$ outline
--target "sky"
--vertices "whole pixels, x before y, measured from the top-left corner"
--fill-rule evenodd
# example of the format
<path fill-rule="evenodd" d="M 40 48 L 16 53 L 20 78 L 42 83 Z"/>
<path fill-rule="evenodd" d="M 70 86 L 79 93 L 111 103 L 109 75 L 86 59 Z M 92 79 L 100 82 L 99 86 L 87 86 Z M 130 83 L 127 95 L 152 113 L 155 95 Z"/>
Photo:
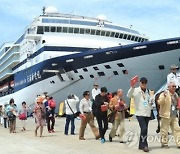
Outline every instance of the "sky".
<path fill-rule="evenodd" d="M 132 25 L 132 29 L 139 31 L 141 34 L 145 34 L 150 40 L 167 39 L 165 38 L 180 37 L 180 0 L 0 0 L 0 46 L 6 42 L 16 41 L 23 33 L 26 27 L 32 22 L 34 18 L 39 16 L 42 12 L 42 8 L 50 6 L 56 7 L 60 13 L 69 13 L 73 14 L 86 16 L 91 17 L 96 17 L 99 15 L 105 15 L 108 20 L 112 22 L 122 26 L 129 27 Z"/>

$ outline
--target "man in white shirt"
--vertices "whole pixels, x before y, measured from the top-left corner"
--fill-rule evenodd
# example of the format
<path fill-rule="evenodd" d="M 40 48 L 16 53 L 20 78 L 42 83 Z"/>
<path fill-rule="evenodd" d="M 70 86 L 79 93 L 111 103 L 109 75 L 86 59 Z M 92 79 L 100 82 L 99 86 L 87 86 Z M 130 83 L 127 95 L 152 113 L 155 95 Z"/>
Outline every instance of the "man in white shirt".
<path fill-rule="evenodd" d="M 98 84 L 96 83 L 95 82 L 94 87 L 92 90 L 92 96 L 94 101 L 96 96 L 97 95 L 101 93 L 101 92 L 99 88 L 98 89 Z"/>
<path fill-rule="evenodd" d="M 143 76 L 140 80 L 139 87 L 134 88 L 136 83 L 132 84 L 127 94 L 128 98 L 134 98 L 135 106 L 135 114 L 137 118 L 140 128 L 141 132 L 140 134 L 139 145 L 139 149 L 145 151 L 143 152 L 147 152 L 149 151 L 147 139 L 148 130 L 148 126 L 151 115 L 152 103 L 149 92 L 148 93 L 147 84 L 148 80 L 144 77 Z"/>
<path fill-rule="evenodd" d="M 171 68 L 171 74 L 170 72 L 167 76 L 167 85 L 171 82 L 175 83 L 176 87 L 176 91 L 180 97 L 180 74 L 177 74 L 177 69 L 178 71 L 179 67 L 173 64 L 173 66 L 172 64 L 170 70 Z"/>
<path fill-rule="evenodd" d="M 86 117 L 86 120 L 81 119 L 83 120 L 81 120 L 81 124 L 79 132 L 79 139 L 81 140 L 85 140 L 84 135 L 85 130 L 87 123 L 88 123 L 91 128 L 92 131 L 96 139 L 99 139 L 100 138 L 98 130 L 94 124 L 94 118 L 92 112 L 92 103 L 90 99 L 90 93 L 89 91 L 85 91 L 83 94 L 83 98 L 84 97 L 80 102 L 79 107 L 80 113 Z"/>

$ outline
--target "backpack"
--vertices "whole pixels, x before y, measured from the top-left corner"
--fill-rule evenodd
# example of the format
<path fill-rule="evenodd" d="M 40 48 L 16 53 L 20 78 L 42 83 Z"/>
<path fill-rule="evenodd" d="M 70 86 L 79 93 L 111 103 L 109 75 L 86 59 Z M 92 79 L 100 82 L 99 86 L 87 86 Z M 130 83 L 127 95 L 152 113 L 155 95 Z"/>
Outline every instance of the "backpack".
<path fill-rule="evenodd" d="M 52 108 L 55 108 L 56 104 L 55 100 L 52 99 L 48 101 L 48 105 Z"/>

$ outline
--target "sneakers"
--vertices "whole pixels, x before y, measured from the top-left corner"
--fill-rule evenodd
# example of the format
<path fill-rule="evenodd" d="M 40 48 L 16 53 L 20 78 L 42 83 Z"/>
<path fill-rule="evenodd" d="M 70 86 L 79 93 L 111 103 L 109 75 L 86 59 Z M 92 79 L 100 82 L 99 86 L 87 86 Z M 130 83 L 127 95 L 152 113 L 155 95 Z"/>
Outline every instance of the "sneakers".
<path fill-rule="evenodd" d="M 55 133 L 55 131 L 53 130 L 48 130 L 49 133 Z"/>
<path fill-rule="evenodd" d="M 105 139 L 101 139 L 101 143 L 105 143 Z"/>
<path fill-rule="evenodd" d="M 109 134 L 109 141 L 112 142 L 112 138 Z"/>
<path fill-rule="evenodd" d="M 149 151 L 148 147 L 144 147 L 143 151 L 145 152 L 149 152 Z"/>
<path fill-rule="evenodd" d="M 56 133 L 55 132 L 54 128 L 53 130 L 51 130 L 52 133 Z"/>
<path fill-rule="evenodd" d="M 140 148 L 139 146 L 139 150 L 143 150 L 145 152 L 149 152 L 149 151 L 148 147 Z"/>

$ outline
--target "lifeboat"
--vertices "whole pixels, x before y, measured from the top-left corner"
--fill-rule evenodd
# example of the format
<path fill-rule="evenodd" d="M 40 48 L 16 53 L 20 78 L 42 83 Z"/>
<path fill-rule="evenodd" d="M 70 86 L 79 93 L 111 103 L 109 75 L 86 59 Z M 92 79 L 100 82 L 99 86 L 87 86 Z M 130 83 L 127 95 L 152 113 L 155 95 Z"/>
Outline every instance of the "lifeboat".
<path fill-rule="evenodd" d="M 0 92 L 4 91 L 3 90 L 3 86 L 0 86 Z"/>
<path fill-rule="evenodd" d="M 8 83 L 7 83 L 3 85 L 3 91 L 6 91 L 8 88 Z"/>
<path fill-rule="evenodd" d="M 14 81 L 11 81 L 10 84 L 10 85 L 13 89 L 14 85 Z"/>

